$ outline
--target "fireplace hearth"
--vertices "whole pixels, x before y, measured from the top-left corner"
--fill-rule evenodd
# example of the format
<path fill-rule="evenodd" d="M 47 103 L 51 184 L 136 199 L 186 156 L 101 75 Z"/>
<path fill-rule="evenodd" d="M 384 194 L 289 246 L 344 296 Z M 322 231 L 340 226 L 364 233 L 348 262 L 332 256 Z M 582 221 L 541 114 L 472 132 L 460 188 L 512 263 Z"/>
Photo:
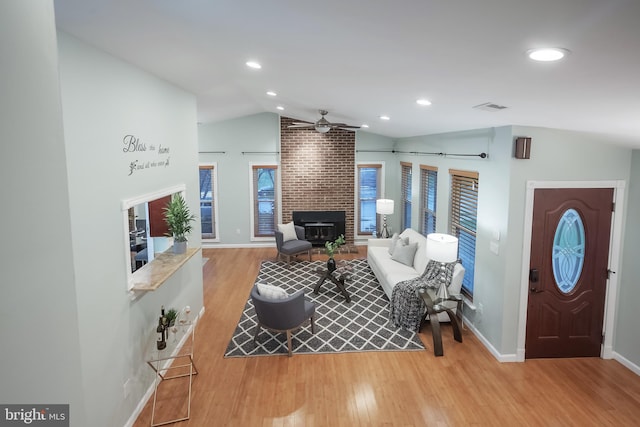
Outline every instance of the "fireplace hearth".
<path fill-rule="evenodd" d="M 335 240 L 338 236 L 345 234 L 345 230 L 346 216 L 345 211 L 293 211 L 292 215 L 294 224 L 305 227 L 305 239 L 311 242 L 313 246 L 324 246 L 325 242 Z"/>

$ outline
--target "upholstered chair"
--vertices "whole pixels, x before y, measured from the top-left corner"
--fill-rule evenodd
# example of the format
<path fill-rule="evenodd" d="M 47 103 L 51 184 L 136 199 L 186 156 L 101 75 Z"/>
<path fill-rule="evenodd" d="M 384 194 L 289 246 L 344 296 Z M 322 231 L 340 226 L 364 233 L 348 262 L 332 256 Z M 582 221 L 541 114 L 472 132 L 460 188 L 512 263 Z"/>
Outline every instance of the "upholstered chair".
<path fill-rule="evenodd" d="M 260 331 L 263 328 L 276 332 L 286 332 L 287 341 L 288 355 L 292 357 L 292 332 L 300 328 L 305 321 L 310 319 L 311 329 L 311 333 L 314 334 L 314 322 L 315 304 L 304 299 L 304 290 L 298 291 L 295 293 L 280 299 L 269 298 L 259 293 L 257 286 L 254 286 L 251 292 L 251 297 L 257 317 L 258 323 L 254 337 L 254 343 L 256 342 Z"/>
<path fill-rule="evenodd" d="M 308 253 L 309 261 L 311 261 L 311 253 L 312 245 L 309 241 L 305 240 L 305 231 L 303 226 L 295 226 L 295 229 L 297 240 L 292 240 L 284 241 L 284 235 L 280 230 L 275 230 L 275 237 L 279 260 L 282 256 L 286 256 L 287 264 L 290 264 L 291 258 L 293 256 L 304 253 Z"/>

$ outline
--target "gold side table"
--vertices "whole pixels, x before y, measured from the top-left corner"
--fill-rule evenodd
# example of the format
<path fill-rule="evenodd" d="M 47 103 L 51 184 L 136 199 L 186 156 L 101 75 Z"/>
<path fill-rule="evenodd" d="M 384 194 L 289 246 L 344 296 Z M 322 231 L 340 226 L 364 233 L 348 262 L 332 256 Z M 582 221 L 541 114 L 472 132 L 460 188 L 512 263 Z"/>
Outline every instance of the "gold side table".
<path fill-rule="evenodd" d="M 151 421 L 151 427 L 160 426 L 190 419 L 190 409 L 193 377 L 198 374 L 193 358 L 195 341 L 195 322 L 191 321 L 186 321 L 169 328 L 169 334 L 166 348 L 159 350 L 155 347 L 151 352 L 150 357 L 146 363 L 155 371 L 154 388 L 154 396 Z M 161 381 L 189 377 L 188 390 L 187 415 L 170 420 L 155 423 L 158 388 L 162 382 Z M 170 375 L 170 372 L 175 372 L 176 370 L 180 372 Z M 175 331 L 170 331 L 173 327 Z"/>

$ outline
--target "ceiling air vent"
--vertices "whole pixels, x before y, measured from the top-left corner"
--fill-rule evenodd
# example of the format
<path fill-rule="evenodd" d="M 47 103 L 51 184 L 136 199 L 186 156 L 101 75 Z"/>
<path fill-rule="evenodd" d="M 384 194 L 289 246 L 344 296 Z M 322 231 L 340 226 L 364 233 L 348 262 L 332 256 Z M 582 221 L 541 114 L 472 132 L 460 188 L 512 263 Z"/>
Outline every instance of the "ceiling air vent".
<path fill-rule="evenodd" d="M 474 109 L 478 109 L 486 111 L 495 112 L 500 111 L 507 108 L 508 107 L 500 105 L 490 102 L 485 102 L 487 103 L 480 104 L 473 107 Z"/>

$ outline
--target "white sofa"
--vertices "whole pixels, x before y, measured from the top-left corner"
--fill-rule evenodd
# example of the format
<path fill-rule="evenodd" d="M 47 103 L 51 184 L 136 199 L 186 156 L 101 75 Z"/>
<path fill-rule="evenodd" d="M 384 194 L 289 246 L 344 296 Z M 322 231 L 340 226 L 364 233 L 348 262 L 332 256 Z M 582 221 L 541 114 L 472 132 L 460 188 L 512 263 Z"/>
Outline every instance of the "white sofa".
<path fill-rule="evenodd" d="M 400 234 L 400 238 L 409 238 L 409 244 L 417 243 L 417 249 L 414 256 L 413 265 L 409 266 L 397 261 L 393 260 L 389 253 L 389 249 L 392 239 L 369 239 L 367 256 L 368 263 L 390 301 L 391 299 L 393 288 L 397 283 L 418 277 L 424 272 L 429 260 L 426 255 L 426 249 L 427 241 L 426 237 L 412 229 L 406 229 Z M 451 294 L 459 294 L 461 289 L 465 268 L 459 263 L 454 267 L 452 282 L 448 289 Z M 444 312 L 438 314 L 439 321 L 449 321 L 448 315 Z M 456 302 L 449 302 L 445 304 L 451 308 L 456 308 Z"/>

